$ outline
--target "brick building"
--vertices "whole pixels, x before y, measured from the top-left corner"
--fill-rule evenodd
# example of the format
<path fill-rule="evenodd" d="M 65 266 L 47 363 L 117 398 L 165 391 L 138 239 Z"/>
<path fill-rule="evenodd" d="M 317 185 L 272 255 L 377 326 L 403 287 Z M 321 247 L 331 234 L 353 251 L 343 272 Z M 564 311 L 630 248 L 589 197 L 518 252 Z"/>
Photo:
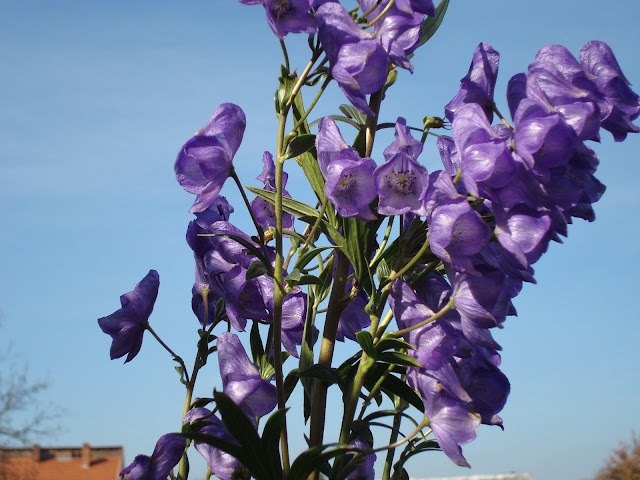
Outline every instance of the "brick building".
<path fill-rule="evenodd" d="M 36 444 L 32 447 L 0 447 L 0 480 L 115 480 L 119 478 L 119 474 L 123 467 L 123 446 L 99 447 L 93 447 L 86 443 L 80 447 L 42 447 Z"/>

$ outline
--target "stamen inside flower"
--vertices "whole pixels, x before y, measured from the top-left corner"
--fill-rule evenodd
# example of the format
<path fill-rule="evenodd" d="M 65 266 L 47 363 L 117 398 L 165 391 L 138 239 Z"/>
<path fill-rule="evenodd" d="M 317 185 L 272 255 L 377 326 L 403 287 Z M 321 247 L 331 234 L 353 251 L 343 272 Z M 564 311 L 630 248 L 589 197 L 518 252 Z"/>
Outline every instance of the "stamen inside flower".
<path fill-rule="evenodd" d="M 274 0 L 271 7 L 271 11 L 275 18 L 278 19 L 282 17 L 291 10 L 292 6 L 290 0 Z"/>

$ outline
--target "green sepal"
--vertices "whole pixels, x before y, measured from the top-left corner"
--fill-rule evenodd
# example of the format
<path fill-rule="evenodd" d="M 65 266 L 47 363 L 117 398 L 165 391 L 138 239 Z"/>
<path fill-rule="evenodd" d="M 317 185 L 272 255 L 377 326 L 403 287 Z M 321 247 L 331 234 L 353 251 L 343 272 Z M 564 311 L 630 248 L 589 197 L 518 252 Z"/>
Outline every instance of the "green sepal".
<path fill-rule="evenodd" d="M 436 32 L 440 26 L 443 20 L 449 4 L 449 0 L 441 0 L 436 9 L 434 17 L 428 17 L 423 23 L 421 27 L 421 31 L 420 40 L 418 46 L 420 46 L 427 42 Z"/>

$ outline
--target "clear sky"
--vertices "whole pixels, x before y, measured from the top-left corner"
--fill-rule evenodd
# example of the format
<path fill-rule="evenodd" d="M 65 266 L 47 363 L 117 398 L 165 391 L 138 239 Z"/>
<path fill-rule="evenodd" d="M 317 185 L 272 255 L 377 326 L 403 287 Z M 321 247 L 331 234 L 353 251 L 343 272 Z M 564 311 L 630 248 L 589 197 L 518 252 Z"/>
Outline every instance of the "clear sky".
<path fill-rule="evenodd" d="M 0 0 L 0 309 L 3 313 L 0 348 L 13 344 L 13 351 L 30 364 L 33 377 L 47 376 L 53 384 L 41 398 L 63 408 L 62 428 L 56 437 L 40 439 L 42 444 L 124 444 L 128 462 L 138 453 L 150 454 L 159 435 L 179 429 L 183 393 L 169 357 L 147 336 L 140 355 L 130 364 L 109 360 L 110 339 L 99 330 L 96 319 L 119 308 L 118 296 L 130 290 L 152 267 L 160 271 L 160 293 L 151 321 L 159 333 L 191 364 L 198 325 L 190 310 L 193 262 L 184 238 L 192 198 L 176 183 L 172 167 L 178 149 L 202 125 L 221 102 L 236 102 L 247 112 L 248 128 L 235 162 L 243 183 L 258 185 L 262 152 L 276 147 L 273 99 L 281 51 L 265 20 L 262 8 L 239 5 L 235 0 L 111 2 Z M 637 202 L 640 142 L 637 135 L 618 145 L 604 131 L 602 144 L 594 147 L 602 159 L 598 177 L 609 188 L 596 207 L 597 222 L 573 224 L 564 245 L 555 244 L 535 266 L 538 285 L 527 284 L 515 303 L 520 316 L 510 318 L 496 337 L 503 346 L 503 369 L 512 383 L 512 393 L 502 415 L 506 428 L 481 427 L 477 441 L 463 448 L 472 470 L 457 468 L 441 453 L 424 454 L 408 464 L 412 477 L 449 476 L 477 473 L 531 472 L 537 480 L 581 480 L 592 476 L 618 442 L 640 428 L 640 374 L 640 316 L 637 309 L 640 219 L 633 202 Z M 381 112 L 381 121 L 394 121 L 399 114 L 415 125 L 426 115 L 442 115 L 444 105 L 454 96 L 478 42 L 487 41 L 502 54 L 496 101 L 506 114 L 504 93 L 509 77 L 526 69 L 540 47 L 561 42 L 577 55 L 583 43 L 595 39 L 609 42 L 629 80 L 640 88 L 639 33 L 640 3 L 636 0 L 582 0 L 495 1 L 453 0 L 441 31 L 414 57 L 415 74 L 401 73 Z M 249 227 L 231 183 L 222 190 L 237 207 L 234 221 Z M 335 88 L 317 113 L 332 114 L 343 100 Z M 306 45 L 306 36 L 289 37 L 293 63 L 302 66 L 304 60 L 295 44 Z M 202 395 L 208 395 L 218 378 L 214 366 L 204 372 Z M 438 168 L 437 150 L 430 144 L 421 157 L 431 171 Z M 302 194 L 296 164 L 289 164 L 291 194 Z M 300 435 L 302 419 L 293 412 L 289 420 Z"/>

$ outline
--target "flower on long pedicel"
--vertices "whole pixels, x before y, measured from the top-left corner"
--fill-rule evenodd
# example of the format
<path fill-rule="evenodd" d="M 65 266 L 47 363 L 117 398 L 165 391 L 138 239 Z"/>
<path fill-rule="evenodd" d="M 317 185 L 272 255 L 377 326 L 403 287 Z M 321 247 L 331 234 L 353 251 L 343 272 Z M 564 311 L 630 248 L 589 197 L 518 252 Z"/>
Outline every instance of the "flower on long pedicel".
<path fill-rule="evenodd" d="M 137 284 L 133 291 L 120 296 L 121 308 L 108 316 L 98 319 L 99 325 L 103 332 L 111 336 L 113 340 L 110 350 L 111 360 L 127 355 L 125 363 L 129 362 L 137 355 L 141 348 L 144 332 L 148 325 L 148 319 L 152 312 L 155 301 L 157 297 L 159 285 L 159 276 L 156 270 L 150 270 L 148 274 Z"/>
<path fill-rule="evenodd" d="M 169 475 L 172 468 L 176 466 L 182 457 L 187 444 L 186 438 L 176 433 L 170 433 L 160 437 L 151 456 L 141 455 L 136 456 L 133 462 L 119 473 L 122 480 L 165 480 Z"/>
<path fill-rule="evenodd" d="M 245 115 L 241 108 L 231 103 L 226 103 L 221 105 L 216 109 L 206 125 L 191 138 L 181 149 L 177 157 L 174 168 L 178 182 L 187 192 L 198 195 L 191 209 L 189 213 L 198 213 L 204 211 L 216 200 L 223 185 L 233 170 L 232 160 L 241 143 L 246 125 Z"/>

